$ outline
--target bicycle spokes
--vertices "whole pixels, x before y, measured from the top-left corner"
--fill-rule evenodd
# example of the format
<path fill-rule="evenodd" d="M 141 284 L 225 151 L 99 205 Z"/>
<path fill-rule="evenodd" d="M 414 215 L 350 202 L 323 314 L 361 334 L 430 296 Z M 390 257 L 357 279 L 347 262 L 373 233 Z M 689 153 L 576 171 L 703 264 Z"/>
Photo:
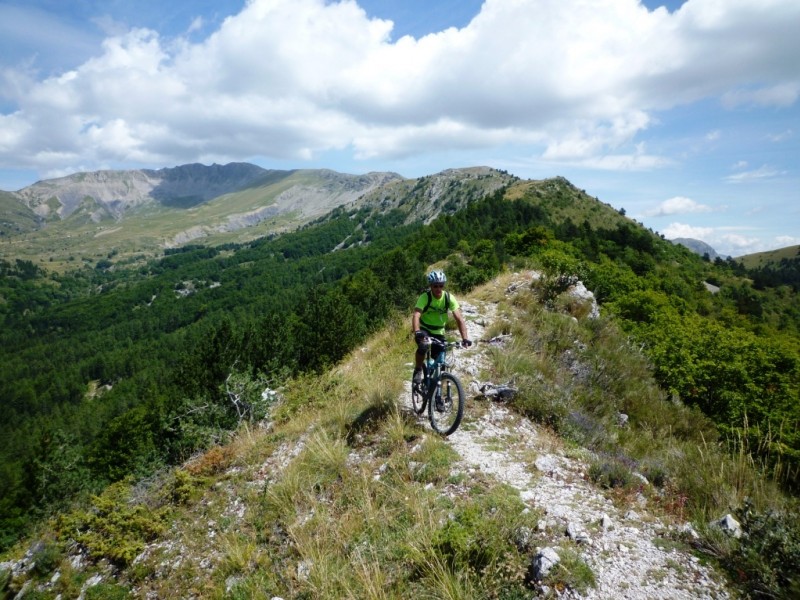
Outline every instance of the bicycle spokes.
<path fill-rule="evenodd" d="M 448 435 L 454 432 L 459 425 L 463 416 L 464 396 L 461 384 L 457 377 L 449 373 L 442 373 L 440 382 L 440 386 L 428 406 L 430 422 L 434 430 L 444 435 Z"/>

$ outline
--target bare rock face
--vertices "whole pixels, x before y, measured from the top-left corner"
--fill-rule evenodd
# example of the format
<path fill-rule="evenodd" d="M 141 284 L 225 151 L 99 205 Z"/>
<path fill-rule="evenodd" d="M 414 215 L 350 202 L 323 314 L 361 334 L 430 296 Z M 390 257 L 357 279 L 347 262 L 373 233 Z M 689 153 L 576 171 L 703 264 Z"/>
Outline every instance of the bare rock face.
<path fill-rule="evenodd" d="M 228 165 L 215 165 L 207 166 L 195 164 L 157 170 L 100 171 L 74 174 L 66 177 L 38 182 L 17 192 L 23 202 L 39 216 L 50 219 L 65 219 L 82 207 L 86 208 L 97 218 L 109 216 L 117 220 L 130 210 L 149 203 L 182 208 L 192 206 L 231 192 L 241 190 L 274 173 L 253 165 L 242 163 L 232 163 Z"/>
<path fill-rule="evenodd" d="M 177 209 L 187 209 L 231 193 L 279 184 L 286 188 L 275 197 L 275 207 L 269 213 L 295 211 L 314 216 L 320 215 L 336 207 L 350 202 L 380 186 L 404 178 L 394 173 L 370 173 L 362 175 L 347 175 L 328 170 L 288 171 L 269 170 L 247 163 L 232 163 L 225 165 L 212 165 L 192 164 L 156 170 L 101 171 L 78 173 L 65 177 L 38 182 L 15 193 L 18 198 L 39 217 L 48 220 L 63 220 L 81 210 L 95 222 L 108 218 L 120 221 L 128 211 L 150 204 Z M 243 220 L 232 215 L 233 225 Z"/>

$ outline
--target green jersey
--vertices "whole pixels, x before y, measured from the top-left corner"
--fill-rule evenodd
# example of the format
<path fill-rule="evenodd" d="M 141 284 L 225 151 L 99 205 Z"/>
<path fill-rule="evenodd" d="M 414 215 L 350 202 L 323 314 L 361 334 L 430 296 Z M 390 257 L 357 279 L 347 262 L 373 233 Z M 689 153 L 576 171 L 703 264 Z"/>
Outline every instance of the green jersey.
<path fill-rule="evenodd" d="M 455 311 L 459 309 L 459 304 L 455 297 L 448 292 L 443 292 L 441 297 L 438 299 L 433 296 L 432 292 L 428 291 L 420 295 L 414 309 L 419 309 L 422 313 L 420 320 L 421 326 L 431 334 L 443 335 L 445 330 L 445 326 L 448 320 L 448 311 Z"/>

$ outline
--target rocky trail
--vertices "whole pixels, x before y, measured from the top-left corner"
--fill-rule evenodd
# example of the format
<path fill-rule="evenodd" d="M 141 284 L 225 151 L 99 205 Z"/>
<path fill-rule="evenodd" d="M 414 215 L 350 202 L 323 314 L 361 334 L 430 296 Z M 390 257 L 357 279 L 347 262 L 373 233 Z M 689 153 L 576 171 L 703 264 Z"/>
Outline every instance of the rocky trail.
<path fill-rule="evenodd" d="M 562 598 L 651 600 L 658 599 L 718 599 L 731 597 L 720 576 L 684 548 L 669 541 L 669 535 L 679 529 L 691 529 L 689 525 L 668 523 L 648 511 L 646 498 L 640 494 L 634 506 L 620 508 L 586 477 L 588 463 L 567 455 L 552 435 L 508 409 L 503 403 L 485 398 L 480 393 L 481 382 L 477 378 L 488 364 L 488 345 L 483 331 L 495 316 L 496 305 L 489 303 L 474 305 L 462 301 L 462 311 L 467 320 L 470 339 L 482 341 L 471 349 L 459 351 L 455 359 L 454 371 L 464 383 L 467 394 L 464 422 L 447 440 L 461 457 L 459 468 L 467 474 L 490 476 L 518 490 L 521 498 L 528 506 L 546 514 L 539 524 L 537 539 L 540 543 L 543 535 L 551 544 L 537 548 L 535 567 L 545 572 L 559 560 L 558 548 L 566 543 L 574 546 L 595 575 L 596 587 L 583 595 L 573 591 L 539 590 Z M 410 410 L 410 387 L 408 383 L 402 402 Z"/>

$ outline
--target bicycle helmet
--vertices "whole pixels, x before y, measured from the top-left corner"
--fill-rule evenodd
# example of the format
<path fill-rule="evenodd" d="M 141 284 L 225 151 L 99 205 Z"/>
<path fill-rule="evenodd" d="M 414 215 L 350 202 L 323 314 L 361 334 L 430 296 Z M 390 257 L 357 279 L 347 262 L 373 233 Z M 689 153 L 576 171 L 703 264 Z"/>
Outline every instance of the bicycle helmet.
<path fill-rule="evenodd" d="M 447 280 L 446 276 L 443 271 L 433 271 L 428 274 L 427 279 L 429 284 L 444 284 Z"/>

